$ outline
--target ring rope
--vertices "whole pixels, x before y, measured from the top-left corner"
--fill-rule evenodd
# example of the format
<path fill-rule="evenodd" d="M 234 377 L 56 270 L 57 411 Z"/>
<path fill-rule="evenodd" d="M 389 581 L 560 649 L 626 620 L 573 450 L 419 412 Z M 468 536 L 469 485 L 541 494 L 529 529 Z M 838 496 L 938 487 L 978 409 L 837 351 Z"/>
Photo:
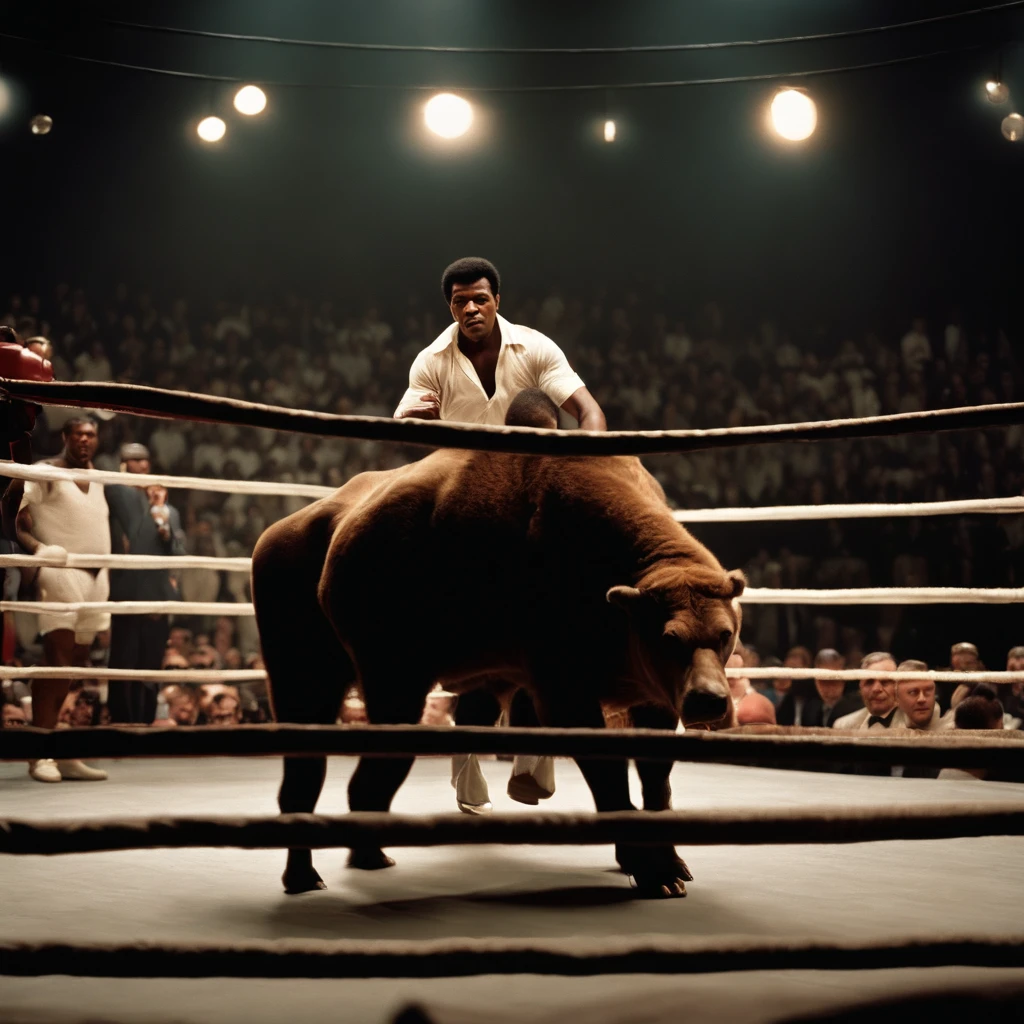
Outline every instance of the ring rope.
<path fill-rule="evenodd" d="M 859 503 L 820 505 L 797 505 L 673 510 L 674 519 L 683 523 L 821 520 L 841 518 L 913 517 L 964 514 L 1018 514 L 1024 512 L 1024 497 L 997 498 L 905 503 Z M 161 485 L 171 489 L 183 489 L 263 496 L 290 496 L 317 499 L 337 493 L 335 488 L 312 484 L 219 479 L 159 474 L 131 474 L 131 486 Z M 125 474 L 120 472 L 66 468 L 40 463 L 29 466 L 0 460 L 0 477 L 43 482 L 59 481 L 126 485 Z"/>
<path fill-rule="evenodd" d="M 877 416 L 761 426 L 665 431 L 570 431 L 335 414 L 254 403 L 236 399 L 136 385 L 105 382 L 43 382 L 0 379 L 0 393 L 11 399 L 40 404 L 105 409 L 138 415 L 301 432 L 319 436 L 380 441 L 421 446 L 568 456 L 650 455 L 688 452 L 791 441 L 816 441 L 891 436 L 1016 425 L 1024 420 L 1024 402 L 890 414 Z"/>
<path fill-rule="evenodd" d="M 132 569 L 173 569 L 177 570 L 206 568 L 218 571 L 247 572 L 251 570 L 251 559 L 247 557 L 200 556 L 194 555 L 170 556 L 118 554 L 105 555 L 69 553 L 67 560 L 23 554 L 0 555 L 0 568 L 21 567 L 44 567 L 90 569 L 95 568 Z"/>
<path fill-rule="evenodd" d="M 820 505 L 796 505 L 673 510 L 673 517 L 682 523 L 783 521 L 930 516 L 964 514 L 1018 514 L 1024 512 L 1024 497 L 997 498 L 905 503 L 859 503 Z M 154 474 L 132 474 L 131 486 L 161 485 L 168 488 L 263 496 L 290 496 L 316 499 L 330 496 L 336 492 L 334 488 L 312 484 L 235 480 Z M 111 471 L 72 469 L 40 463 L 29 466 L 0 460 L 0 477 L 45 482 L 59 481 L 126 485 L 125 474 Z"/>
<path fill-rule="evenodd" d="M 1024 835 L 1024 804 L 1004 802 L 979 804 L 883 805 L 838 809 L 828 806 L 774 809 L 733 808 L 715 811 L 628 811 L 597 813 L 534 812 L 469 816 L 458 813 L 431 815 L 405 815 L 388 812 L 352 812 L 342 815 L 290 814 L 275 816 L 201 816 L 45 819 L 0 819 L 0 855 L 55 855 L 164 848 L 350 848 L 362 846 L 419 847 L 463 844 L 540 845 L 670 844 L 703 845 L 763 845 L 768 835 L 773 845 L 840 843 Z"/>
<path fill-rule="evenodd" d="M 189 669 L 185 670 L 60 666 L 4 666 L 0 667 L 0 680 L 9 679 L 26 681 L 35 679 L 118 680 L 169 683 L 173 682 L 204 683 L 241 683 L 265 681 L 268 677 L 264 670 L 252 669 Z"/>
<path fill-rule="evenodd" d="M 636 938 L 595 939 L 578 937 L 551 939 L 488 938 L 484 937 L 424 940 L 308 939 L 220 941 L 101 943 L 18 941 L 0 943 L 0 974 L 8 976 L 55 975 L 134 978 L 422 978 L 522 974 L 570 976 L 625 974 L 698 974 L 746 971 L 821 970 L 864 970 L 958 966 L 1018 968 L 1024 957 L 1024 938 L 931 934 L 892 935 L 883 941 L 756 941 L 744 936 L 713 940 L 659 935 Z"/>
<path fill-rule="evenodd" d="M 703 763 L 762 764 L 767 762 L 824 763 L 919 764 L 942 767 L 987 768 L 1019 774 L 1024 770 L 1024 735 L 1018 731 L 953 731 L 938 733 L 910 730 L 857 733 L 847 730 L 769 726 L 749 726 L 723 732 L 650 730 L 566 729 L 477 727 L 304 725 L 275 723 L 267 725 L 150 727 L 108 726 L 48 730 L 31 727 L 0 730 L 0 760 L 196 756 L 451 756 L 459 754 L 516 754 L 573 758 L 624 759 Z"/>
<path fill-rule="evenodd" d="M 733 679 L 743 678 L 773 680 L 779 678 L 854 681 L 865 679 L 877 679 L 896 682 L 910 678 L 962 684 L 984 683 L 1002 685 L 1024 683 L 1024 671 L 927 671 L 915 672 L 875 671 L 871 669 L 777 668 L 755 668 L 738 667 L 724 669 L 727 677 Z M 149 681 L 204 682 L 241 682 L 262 681 L 270 678 L 264 670 L 251 669 L 217 670 L 168 670 L 118 669 L 101 667 L 41 666 L 0 666 L 0 679 L 119 679 Z M 446 691 L 431 691 L 446 696 L 456 696 Z"/>
<path fill-rule="evenodd" d="M 810 605 L 898 605 L 921 604 L 1007 604 L 1024 602 L 1024 588 L 896 587 L 892 588 L 818 589 L 790 589 L 748 588 L 739 599 L 742 604 L 782 605 L 787 604 Z M 253 617 L 255 611 L 252 603 L 234 602 L 144 601 L 56 602 L 30 601 L 0 601 L 0 612 L 11 611 L 32 614 L 65 614 L 85 611 L 126 615 L 145 614 L 165 614 Z"/>
<path fill-rule="evenodd" d="M 43 482 L 65 482 L 110 484 L 143 487 L 158 485 L 173 489 L 182 489 L 262 496 L 291 496 L 315 499 L 331 495 L 337 489 L 321 485 L 287 482 L 273 482 L 220 479 L 162 474 L 128 474 L 120 472 L 92 469 L 74 469 L 42 463 L 26 465 L 0 460 L 0 476 L 19 480 Z"/>

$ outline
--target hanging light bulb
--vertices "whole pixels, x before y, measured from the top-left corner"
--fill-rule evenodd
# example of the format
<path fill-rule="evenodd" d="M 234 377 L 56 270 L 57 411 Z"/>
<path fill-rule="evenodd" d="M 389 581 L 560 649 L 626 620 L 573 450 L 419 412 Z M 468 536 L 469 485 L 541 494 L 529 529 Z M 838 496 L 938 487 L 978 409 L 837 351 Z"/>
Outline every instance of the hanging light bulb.
<path fill-rule="evenodd" d="M 776 93 L 771 103 L 771 121 L 776 134 L 789 141 L 804 141 L 815 131 L 817 119 L 816 104 L 804 91 L 792 88 L 785 88 Z"/>
<path fill-rule="evenodd" d="M 617 129 L 615 120 L 608 119 L 604 121 L 603 132 L 604 141 L 608 143 L 614 142 L 616 138 Z"/>
<path fill-rule="evenodd" d="M 260 113 L 266 108 L 267 98 L 265 92 L 256 85 L 245 85 L 236 92 L 233 103 L 236 110 L 246 116 L 252 116 Z"/>
<path fill-rule="evenodd" d="M 220 141 L 224 137 L 226 130 L 226 124 L 220 117 L 214 116 L 209 116 L 202 119 L 198 124 L 196 129 L 198 137 L 205 142 L 212 143 Z"/>
<path fill-rule="evenodd" d="M 1010 95 L 1008 86 L 1001 81 L 994 79 L 986 82 L 985 87 L 986 97 L 991 104 L 1001 104 L 1007 101 Z"/>
<path fill-rule="evenodd" d="M 1017 142 L 1024 139 L 1024 116 L 1015 112 L 1004 118 L 1001 124 L 1001 130 L 1004 137 L 1011 142 Z"/>
<path fill-rule="evenodd" d="M 473 121 L 473 109 L 469 102 L 459 96 L 449 93 L 435 94 L 424 107 L 424 116 L 427 127 L 436 134 L 447 139 L 458 138 L 467 132 Z"/>
<path fill-rule="evenodd" d="M 31 119 L 30 124 L 30 130 L 33 135 L 47 135 L 52 129 L 53 125 L 53 121 L 50 116 L 43 114 L 38 114 Z"/>

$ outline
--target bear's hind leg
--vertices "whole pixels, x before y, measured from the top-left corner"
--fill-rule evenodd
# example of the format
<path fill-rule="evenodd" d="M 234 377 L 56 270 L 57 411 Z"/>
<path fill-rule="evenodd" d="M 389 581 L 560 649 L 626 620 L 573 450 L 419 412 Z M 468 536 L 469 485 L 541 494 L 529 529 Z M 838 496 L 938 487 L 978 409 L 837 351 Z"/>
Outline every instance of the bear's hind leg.
<path fill-rule="evenodd" d="M 411 680 L 406 665 L 400 669 L 384 668 L 362 671 L 362 684 L 368 720 L 372 725 L 395 724 L 417 724 L 421 719 L 426 698 L 433 684 L 433 679 Z M 348 783 L 349 811 L 388 811 L 395 794 L 407 777 L 415 757 L 363 757 Z M 376 870 L 392 866 L 396 863 L 378 847 L 352 847 L 347 865 L 362 870 Z"/>

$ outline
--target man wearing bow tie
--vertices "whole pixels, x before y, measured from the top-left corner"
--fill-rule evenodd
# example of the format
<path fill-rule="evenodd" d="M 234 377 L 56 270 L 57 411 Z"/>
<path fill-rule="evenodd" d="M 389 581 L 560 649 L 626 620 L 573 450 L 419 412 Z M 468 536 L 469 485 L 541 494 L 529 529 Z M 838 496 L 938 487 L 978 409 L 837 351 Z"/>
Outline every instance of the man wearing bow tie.
<path fill-rule="evenodd" d="M 859 683 L 860 695 L 864 704 L 863 708 L 842 717 L 835 721 L 833 728 L 863 731 L 876 731 L 880 729 L 888 729 L 892 723 L 896 710 L 895 684 L 889 680 L 875 679 L 862 679 Z M 896 670 L 896 662 L 889 652 L 874 652 L 865 656 L 860 664 L 862 669 L 872 669 L 879 672 L 892 672 Z"/>

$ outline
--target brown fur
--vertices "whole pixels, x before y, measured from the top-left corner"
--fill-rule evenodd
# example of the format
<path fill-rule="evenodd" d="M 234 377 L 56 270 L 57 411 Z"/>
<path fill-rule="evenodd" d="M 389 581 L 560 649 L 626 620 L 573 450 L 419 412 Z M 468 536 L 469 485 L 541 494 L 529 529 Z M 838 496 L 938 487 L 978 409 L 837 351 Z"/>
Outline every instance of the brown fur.
<path fill-rule="evenodd" d="M 284 721 L 333 721 L 345 687 L 356 679 L 362 688 L 371 723 L 417 722 L 427 693 L 437 681 L 456 691 L 470 690 L 497 675 L 529 690 L 544 725 L 600 727 L 603 708 L 634 708 L 633 720 L 672 729 L 678 718 L 715 724 L 732 713 L 723 667 L 739 634 L 742 575 L 724 571 L 713 555 L 674 521 L 659 486 L 635 458 L 550 458 L 442 450 L 399 470 L 359 475 L 337 492 L 267 529 L 253 556 L 253 593 L 277 718 Z M 350 785 L 350 807 L 385 810 L 409 766 L 362 762 Z M 629 807 L 628 789 L 622 780 L 590 761 L 582 766 L 601 810 Z M 652 780 L 651 805 L 667 804 L 667 766 L 661 781 Z M 306 810 L 307 797 L 290 798 L 287 769 L 281 809 Z"/>

